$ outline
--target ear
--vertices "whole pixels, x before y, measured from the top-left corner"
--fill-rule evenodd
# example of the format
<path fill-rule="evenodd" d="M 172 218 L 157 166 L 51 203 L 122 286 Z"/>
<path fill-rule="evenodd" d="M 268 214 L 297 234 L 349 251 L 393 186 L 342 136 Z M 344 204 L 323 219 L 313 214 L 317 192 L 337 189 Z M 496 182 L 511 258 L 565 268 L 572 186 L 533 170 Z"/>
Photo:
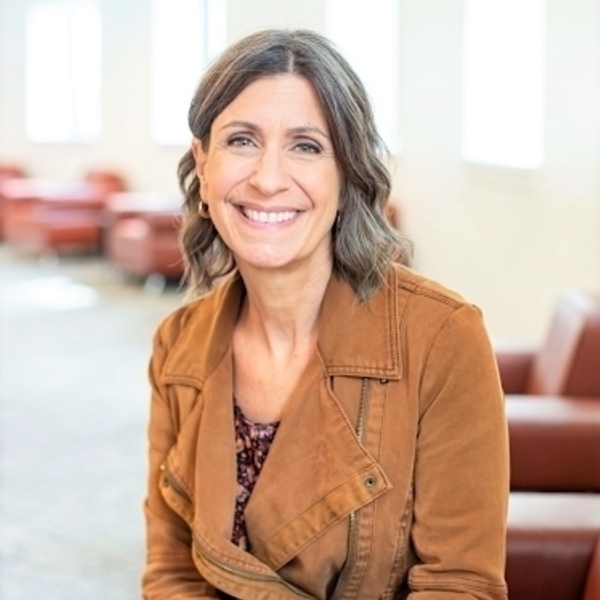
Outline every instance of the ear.
<path fill-rule="evenodd" d="M 195 137 L 192 140 L 192 151 L 195 162 L 195 171 L 200 183 L 200 189 L 202 194 L 204 190 L 205 184 L 204 172 L 207 159 L 207 155 L 202 146 L 202 141 Z"/>

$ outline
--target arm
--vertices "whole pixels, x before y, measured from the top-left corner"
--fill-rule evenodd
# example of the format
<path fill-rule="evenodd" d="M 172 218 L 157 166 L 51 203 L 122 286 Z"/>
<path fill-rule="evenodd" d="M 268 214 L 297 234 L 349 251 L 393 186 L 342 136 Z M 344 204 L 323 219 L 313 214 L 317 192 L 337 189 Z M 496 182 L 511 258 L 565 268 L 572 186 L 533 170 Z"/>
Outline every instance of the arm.
<path fill-rule="evenodd" d="M 509 486 L 507 430 L 502 395 L 493 353 L 478 310 L 468 305 L 457 309 L 449 316 L 436 335 L 425 364 L 420 394 L 421 404 L 415 471 L 415 499 L 412 543 L 421 562 L 410 569 L 409 580 L 412 600 L 442 600 L 476 598 L 487 600 L 507 598 L 504 580 L 506 519 Z"/>
<path fill-rule="evenodd" d="M 204 580 L 197 570 L 192 559 L 192 538 L 190 529 L 187 523 L 170 509 L 163 499 L 160 489 L 160 467 L 176 441 L 177 433 L 177 419 L 171 408 L 166 387 L 160 383 L 160 374 L 167 352 L 159 330 L 154 341 L 154 349 L 150 367 L 150 378 L 152 389 L 152 396 L 149 429 L 149 484 L 145 503 L 147 560 L 142 582 L 143 597 L 147 600 L 199 600 L 216 597 L 215 589 Z"/>

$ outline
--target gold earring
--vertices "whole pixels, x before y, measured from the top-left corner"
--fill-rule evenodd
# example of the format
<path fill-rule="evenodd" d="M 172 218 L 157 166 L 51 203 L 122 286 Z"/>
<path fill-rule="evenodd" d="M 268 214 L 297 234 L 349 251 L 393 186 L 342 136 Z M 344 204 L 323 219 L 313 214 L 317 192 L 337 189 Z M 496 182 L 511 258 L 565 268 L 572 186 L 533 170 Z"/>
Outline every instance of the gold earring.
<path fill-rule="evenodd" d="M 201 199 L 200 200 L 199 209 L 199 213 L 200 217 L 206 219 L 210 219 L 209 205 L 206 203 Z"/>

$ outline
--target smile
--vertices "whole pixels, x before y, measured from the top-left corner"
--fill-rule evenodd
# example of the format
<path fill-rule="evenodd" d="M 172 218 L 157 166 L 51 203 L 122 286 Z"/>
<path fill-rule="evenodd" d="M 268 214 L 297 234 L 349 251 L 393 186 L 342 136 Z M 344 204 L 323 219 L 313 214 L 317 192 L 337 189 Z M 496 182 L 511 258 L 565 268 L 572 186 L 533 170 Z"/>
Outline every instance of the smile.
<path fill-rule="evenodd" d="M 261 211 L 242 208 L 242 212 L 245 217 L 255 222 L 266 223 L 279 223 L 291 220 L 298 214 L 298 211 Z"/>

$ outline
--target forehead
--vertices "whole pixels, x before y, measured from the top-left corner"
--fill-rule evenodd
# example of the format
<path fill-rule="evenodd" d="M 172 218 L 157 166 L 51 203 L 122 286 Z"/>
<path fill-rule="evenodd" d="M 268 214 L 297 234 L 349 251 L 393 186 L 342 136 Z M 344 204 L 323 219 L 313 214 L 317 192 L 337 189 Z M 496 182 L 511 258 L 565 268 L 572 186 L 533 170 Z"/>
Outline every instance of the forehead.
<path fill-rule="evenodd" d="M 223 110 L 218 116 L 216 120 L 243 115 L 239 114 L 250 111 L 267 116 L 281 116 L 310 118 L 318 121 L 322 125 L 327 125 L 326 116 L 318 96 L 314 87 L 309 80 L 302 76 L 294 74 L 280 74 L 261 77 L 248 84 Z"/>

